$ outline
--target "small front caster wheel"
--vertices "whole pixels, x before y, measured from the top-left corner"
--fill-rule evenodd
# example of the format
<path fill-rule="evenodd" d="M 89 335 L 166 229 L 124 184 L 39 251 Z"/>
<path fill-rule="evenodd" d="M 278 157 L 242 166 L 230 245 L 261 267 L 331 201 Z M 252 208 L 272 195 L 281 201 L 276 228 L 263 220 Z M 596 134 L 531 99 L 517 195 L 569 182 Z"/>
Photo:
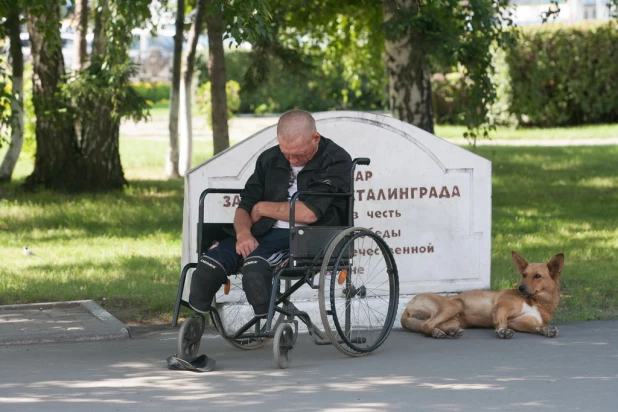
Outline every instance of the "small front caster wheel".
<path fill-rule="evenodd" d="M 289 367 L 291 363 L 292 356 L 291 356 L 294 343 L 294 331 L 290 324 L 286 323 L 282 323 L 277 327 L 273 341 L 273 349 L 274 359 L 277 366 L 282 369 L 285 369 Z"/>
<path fill-rule="evenodd" d="M 202 325 L 197 317 L 193 316 L 184 321 L 179 331 L 178 337 L 177 356 L 185 360 L 197 356 L 199 350 L 203 329 Z"/>

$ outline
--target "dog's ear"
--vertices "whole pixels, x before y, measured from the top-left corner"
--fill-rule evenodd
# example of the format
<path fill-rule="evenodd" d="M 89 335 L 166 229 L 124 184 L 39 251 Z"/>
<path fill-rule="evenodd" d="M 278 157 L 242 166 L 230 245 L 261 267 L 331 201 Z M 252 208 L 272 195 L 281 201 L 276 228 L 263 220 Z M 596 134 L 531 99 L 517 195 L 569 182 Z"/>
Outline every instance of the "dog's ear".
<path fill-rule="evenodd" d="M 520 274 L 523 273 L 526 268 L 529 264 L 529 263 L 516 252 L 512 250 L 512 258 L 515 265 Z"/>
<path fill-rule="evenodd" d="M 563 253 L 559 253 L 551 258 L 547 265 L 549 269 L 550 273 L 550 275 L 554 278 L 560 276 L 564 266 L 564 260 L 565 258 Z"/>

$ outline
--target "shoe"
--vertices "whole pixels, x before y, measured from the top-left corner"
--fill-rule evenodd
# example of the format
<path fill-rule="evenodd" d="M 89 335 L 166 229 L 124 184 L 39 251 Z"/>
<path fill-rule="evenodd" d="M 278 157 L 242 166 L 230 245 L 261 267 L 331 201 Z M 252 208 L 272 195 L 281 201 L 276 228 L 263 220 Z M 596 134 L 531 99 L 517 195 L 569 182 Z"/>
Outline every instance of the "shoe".
<path fill-rule="evenodd" d="M 186 360 L 181 358 L 174 355 L 167 358 L 168 369 L 173 370 L 184 370 L 198 372 L 208 372 L 214 370 L 216 362 L 213 358 L 209 358 L 204 354 L 194 358 L 190 358 Z"/>

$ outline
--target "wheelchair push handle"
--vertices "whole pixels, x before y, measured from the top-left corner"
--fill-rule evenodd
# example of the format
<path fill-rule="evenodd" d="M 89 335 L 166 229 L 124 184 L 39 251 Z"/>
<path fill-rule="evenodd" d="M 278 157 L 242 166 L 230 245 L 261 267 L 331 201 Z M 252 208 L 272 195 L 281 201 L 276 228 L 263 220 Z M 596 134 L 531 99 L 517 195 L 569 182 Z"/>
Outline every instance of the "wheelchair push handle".
<path fill-rule="evenodd" d="M 353 160 L 353 164 L 356 165 L 356 164 L 361 165 L 369 165 L 371 160 L 368 158 L 356 158 Z"/>

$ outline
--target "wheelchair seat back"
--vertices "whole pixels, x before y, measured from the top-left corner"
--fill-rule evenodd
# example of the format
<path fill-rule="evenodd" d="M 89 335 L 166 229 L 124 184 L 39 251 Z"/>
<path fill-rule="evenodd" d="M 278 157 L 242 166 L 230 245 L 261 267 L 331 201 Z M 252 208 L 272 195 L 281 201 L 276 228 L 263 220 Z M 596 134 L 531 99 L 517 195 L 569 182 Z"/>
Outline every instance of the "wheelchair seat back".
<path fill-rule="evenodd" d="M 201 229 L 198 224 L 197 234 L 202 237 L 198 241 L 198 256 L 200 256 L 208 251 L 208 250 L 215 242 L 220 241 L 234 234 L 233 224 L 229 223 L 203 223 Z"/>
<path fill-rule="evenodd" d="M 290 254 L 291 258 L 303 260 L 315 258 L 318 255 L 323 253 L 332 239 L 340 232 L 347 227 L 341 226 L 319 226 L 315 227 L 309 226 L 298 226 L 291 229 Z M 344 256 L 349 258 L 349 252 Z"/>

